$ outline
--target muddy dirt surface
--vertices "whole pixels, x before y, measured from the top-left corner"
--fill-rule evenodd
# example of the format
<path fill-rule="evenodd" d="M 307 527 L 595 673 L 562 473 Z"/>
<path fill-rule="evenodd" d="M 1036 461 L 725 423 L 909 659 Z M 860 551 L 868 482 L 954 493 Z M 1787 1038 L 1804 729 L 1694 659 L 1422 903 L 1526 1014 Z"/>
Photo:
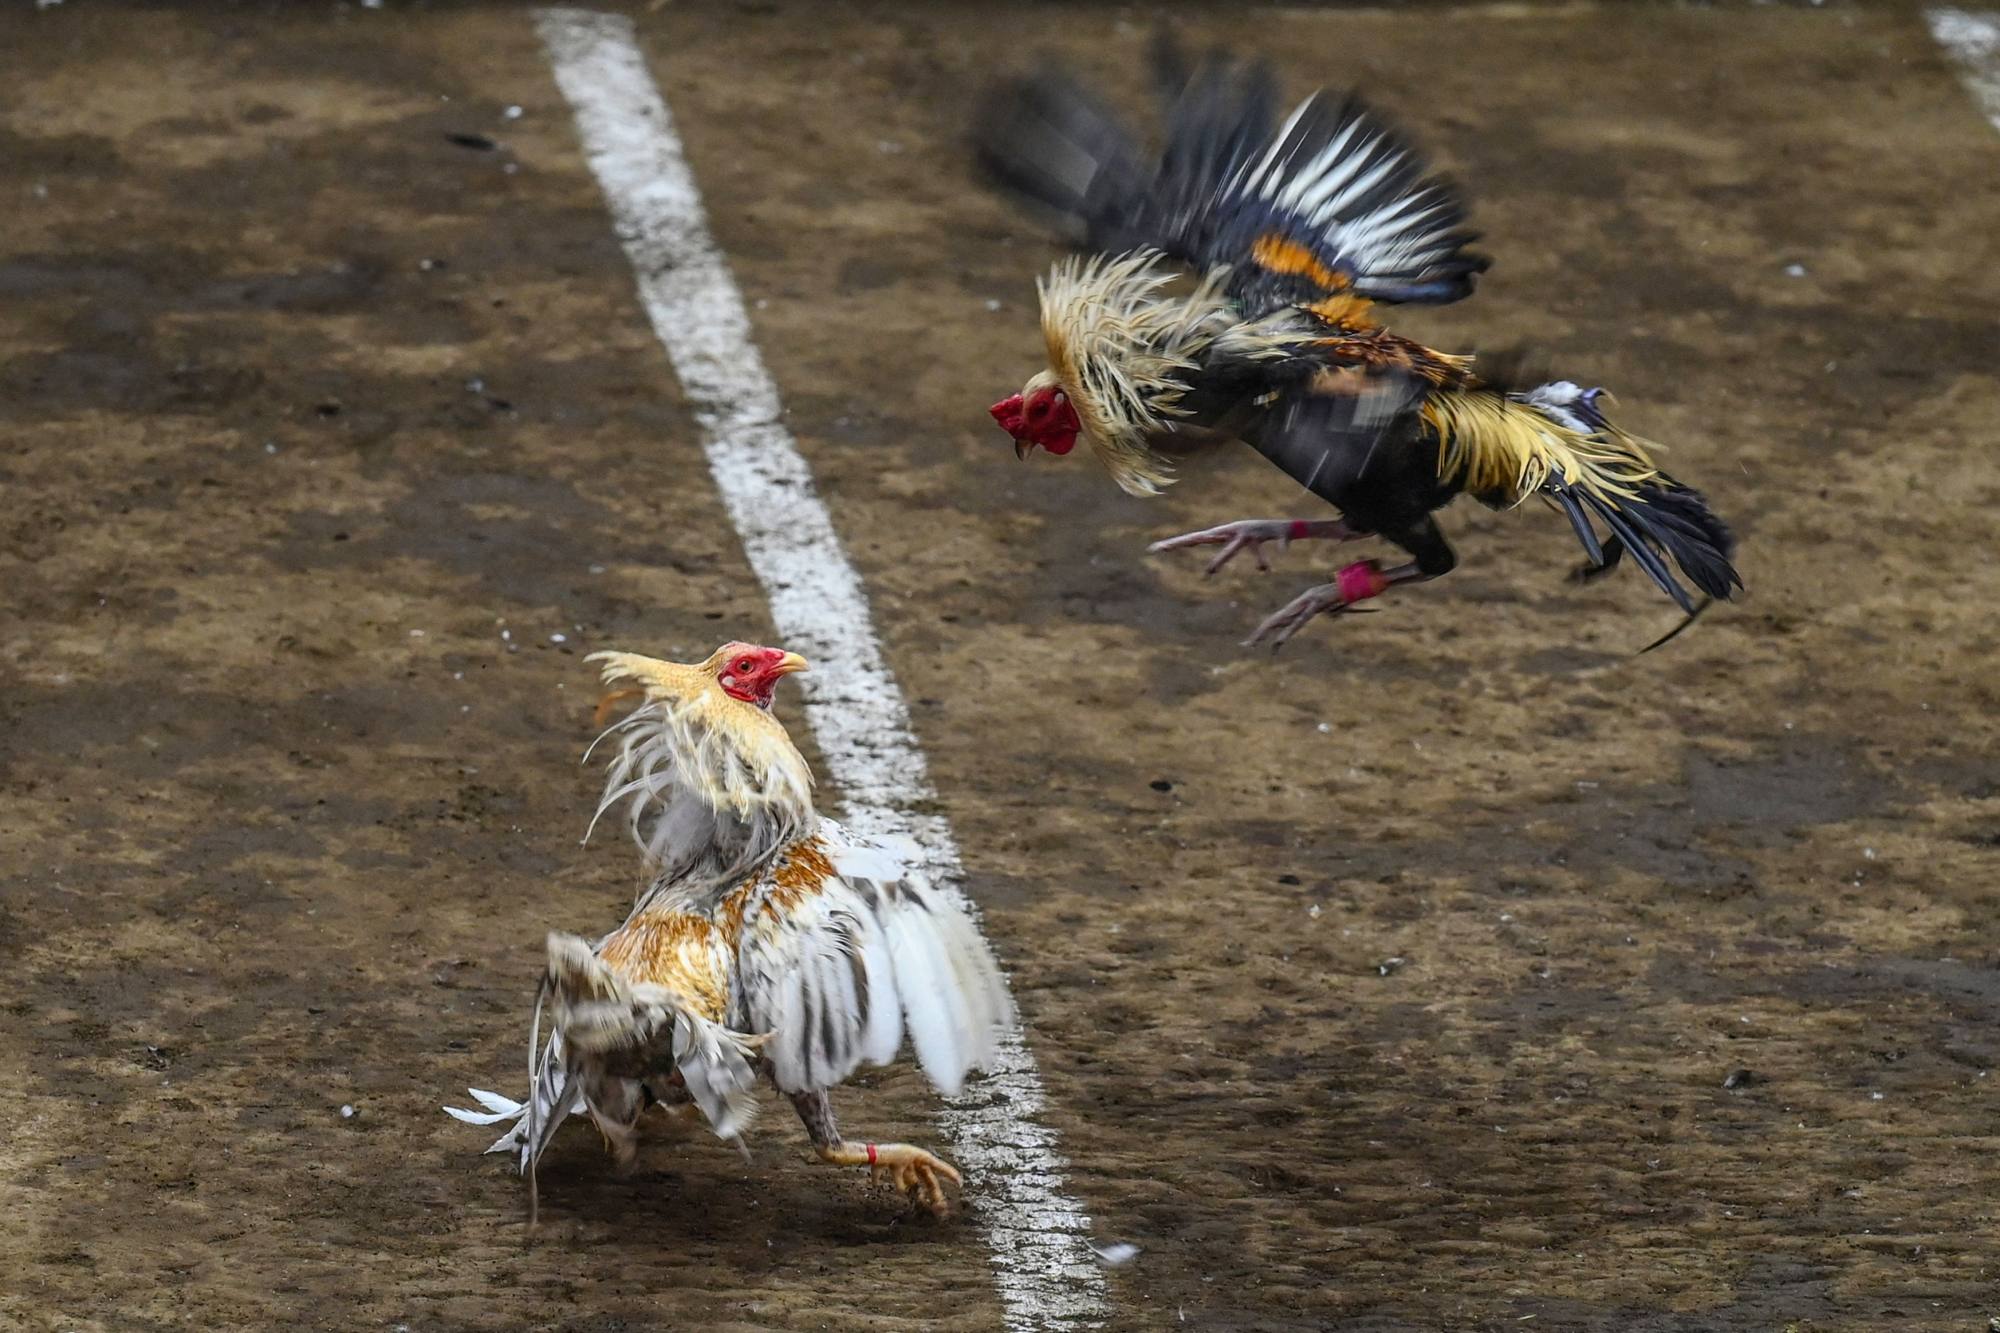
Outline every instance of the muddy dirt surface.
<path fill-rule="evenodd" d="M 1289 83 L 1361 82 L 1466 181 L 1497 264 L 1475 300 L 1409 322 L 1448 347 L 1539 346 L 1562 373 L 1603 385 L 1740 528 L 1749 595 L 1653 656 L 1632 655 L 1675 617 L 1634 572 L 1577 589 L 1573 541 L 1551 513 L 1451 510 L 1460 572 L 1306 635 L 1274 663 L 1235 641 L 1334 559 L 1296 547 L 1270 576 L 1142 555 L 1148 539 L 1232 517 L 1313 512 L 1251 455 L 1203 459 L 1165 500 L 1128 500 L 1081 459 L 1018 465 L 982 410 L 1036 368 L 1031 277 L 1054 253 L 1039 231 L 972 186 L 961 143 L 967 88 L 1046 47 L 1068 52 L 1137 105 L 1147 28 L 1122 10 L 670 5 L 636 11 L 799 438 L 855 559 L 1027 1020 L 1079 1196 L 1102 1236 L 1142 1247 L 1109 1281 L 1118 1329 L 1971 1329 L 1999 1310 L 2000 688 L 1995 683 L 2000 147 L 1911 9 L 1249 11 L 1188 26 L 1270 53 Z M 541 1241 L 524 1249 L 521 1184 L 437 1106 L 468 1084 L 516 1088 L 541 933 L 615 924 L 633 888 L 629 848 L 576 842 L 596 785 L 577 764 L 593 692 L 581 654 L 607 644 L 681 658 L 772 631 L 524 11 L 285 6 L 132 13 L 79 2 L 0 14 L 0 588 L 0 1323 L 31 1329 L 999 1329 L 977 1210 L 940 1225 L 812 1159 L 775 1098 L 749 1165 L 708 1138 L 659 1136 L 625 1180 L 579 1126 L 547 1158 Z M 899 1065 L 840 1094 L 849 1130 L 935 1142 L 930 1093 Z"/>

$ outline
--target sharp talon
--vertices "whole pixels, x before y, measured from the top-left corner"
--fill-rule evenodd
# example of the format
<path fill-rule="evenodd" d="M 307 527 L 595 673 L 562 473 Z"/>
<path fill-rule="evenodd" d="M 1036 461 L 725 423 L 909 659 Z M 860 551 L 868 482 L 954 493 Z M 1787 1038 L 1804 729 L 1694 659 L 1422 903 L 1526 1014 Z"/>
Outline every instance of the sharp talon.
<path fill-rule="evenodd" d="M 1355 604 L 1348 599 L 1341 584 L 1336 582 L 1309 589 L 1262 622 L 1244 646 L 1255 646 L 1270 640 L 1274 652 L 1298 633 L 1313 618 L 1320 615 L 1336 615 L 1352 610 Z"/>
<path fill-rule="evenodd" d="M 951 1205 L 943 1181 L 947 1179 L 955 1184 L 963 1183 L 959 1174 L 950 1164 L 924 1150 L 901 1144 L 877 1145 L 880 1154 L 870 1173 L 873 1178 L 887 1181 L 914 1204 L 925 1208 L 940 1217 L 948 1214 Z"/>

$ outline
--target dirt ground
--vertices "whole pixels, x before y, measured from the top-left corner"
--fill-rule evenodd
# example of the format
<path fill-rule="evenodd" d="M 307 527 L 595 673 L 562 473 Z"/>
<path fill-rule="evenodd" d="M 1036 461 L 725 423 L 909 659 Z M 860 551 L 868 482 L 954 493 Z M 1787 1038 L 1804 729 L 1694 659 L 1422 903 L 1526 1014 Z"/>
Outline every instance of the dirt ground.
<path fill-rule="evenodd" d="M 1566 375 L 1603 385 L 1740 529 L 1749 595 L 1654 655 L 1634 657 L 1675 615 L 1633 570 L 1583 590 L 1563 582 L 1578 553 L 1556 515 L 1451 510 L 1460 572 L 1305 636 L 1273 662 L 1236 641 L 1332 560 L 1295 548 L 1271 576 L 1143 555 L 1148 539 L 1231 517 L 1315 512 L 1247 453 L 1205 460 L 1163 501 L 1126 499 L 1084 461 L 1018 463 L 983 411 L 1037 366 L 1031 278 L 1054 252 L 1037 229 L 973 186 L 963 151 L 966 92 L 994 70 L 1062 50 L 1138 106 L 1147 26 L 1135 10 L 667 5 L 636 13 L 800 440 L 857 564 L 1025 1016 L 1078 1195 L 1102 1237 L 1142 1247 L 1108 1278 L 1116 1329 L 1972 1329 L 1999 1311 L 2000 687 L 1995 683 L 2000 147 L 1911 8 L 1555 8 L 1196 11 L 1186 26 L 1276 58 L 1290 87 L 1359 82 L 1464 179 L 1497 264 L 1474 300 L 1409 322 L 1459 349 L 1533 343 Z M 773 632 L 524 10 L 292 5 L 129 12 L 80 1 L 0 10 L 0 874 L 0 1324 L 29 1329 L 999 1329 L 975 1178 L 962 1216 L 938 1225 L 811 1157 L 776 1104 L 748 1165 L 711 1139 L 661 1140 L 620 1180 L 588 1129 L 569 1130 L 544 1165 L 544 1228 L 526 1249 L 522 1185 L 437 1107 L 468 1084 L 516 1089 L 542 932 L 608 928 L 630 900 L 632 856 L 616 838 L 576 845 L 597 779 L 579 767 L 597 646 L 683 657 Z M 935 1142 L 921 1078 L 897 1065 L 839 1097 L 850 1130 Z"/>

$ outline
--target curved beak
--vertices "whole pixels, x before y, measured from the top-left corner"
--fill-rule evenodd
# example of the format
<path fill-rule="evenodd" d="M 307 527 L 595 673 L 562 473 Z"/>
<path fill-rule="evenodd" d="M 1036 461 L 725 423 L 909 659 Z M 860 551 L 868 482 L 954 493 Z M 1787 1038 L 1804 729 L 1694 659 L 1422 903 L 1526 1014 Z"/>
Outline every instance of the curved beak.
<path fill-rule="evenodd" d="M 787 651 L 772 669 L 773 676 L 780 676 L 807 671 L 809 667 L 808 661 L 798 654 Z"/>
<path fill-rule="evenodd" d="M 1034 441 L 1023 434 L 1025 424 L 1022 394 L 1017 393 L 992 405 L 988 412 L 994 419 L 1014 440 L 1017 459 L 1024 460 L 1035 445 Z"/>

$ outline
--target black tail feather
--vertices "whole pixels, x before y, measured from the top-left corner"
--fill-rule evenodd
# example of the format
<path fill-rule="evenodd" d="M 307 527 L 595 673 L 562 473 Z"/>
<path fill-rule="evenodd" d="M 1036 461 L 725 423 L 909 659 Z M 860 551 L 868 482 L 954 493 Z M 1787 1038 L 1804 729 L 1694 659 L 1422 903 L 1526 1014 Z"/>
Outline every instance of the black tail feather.
<path fill-rule="evenodd" d="M 1640 487 L 1639 519 L 1670 553 L 1691 582 L 1709 597 L 1727 600 L 1744 585 L 1732 562 L 1735 545 L 1734 536 L 1698 491 L 1663 477 Z"/>
<path fill-rule="evenodd" d="M 1650 578 L 1688 614 L 1695 614 L 1696 604 L 1669 569 L 1665 557 L 1670 556 L 1688 581 L 1707 597 L 1728 600 L 1743 584 L 1731 561 L 1735 543 L 1732 533 L 1713 513 L 1700 493 L 1662 476 L 1640 485 L 1636 497 L 1615 501 L 1552 476 L 1546 488 L 1563 507 L 1593 563 L 1580 572 L 1586 579 L 1611 570 L 1628 551 Z M 1610 533 L 1609 538 L 1599 543 L 1591 520 L 1594 516 Z"/>
<path fill-rule="evenodd" d="M 1623 551 L 1614 538 L 1609 549 L 1601 542 L 1581 505 L 1566 487 L 1552 490 L 1561 503 L 1578 539 L 1592 562 L 1586 569 L 1592 577 L 1615 566 Z"/>
<path fill-rule="evenodd" d="M 1609 502 L 1590 492 L 1583 492 L 1584 502 L 1605 525 L 1623 550 L 1631 556 L 1657 585 L 1671 597 L 1684 612 L 1692 612 L 1693 603 L 1686 591 L 1673 576 L 1658 549 L 1646 539 L 1654 534 L 1637 530 L 1637 512 Z"/>
<path fill-rule="evenodd" d="M 1670 642 L 1694 624 L 1707 609 L 1713 605 L 1714 598 L 1704 597 L 1691 612 L 1687 613 L 1678 624 L 1638 651 L 1640 655 L 1652 652 Z"/>

